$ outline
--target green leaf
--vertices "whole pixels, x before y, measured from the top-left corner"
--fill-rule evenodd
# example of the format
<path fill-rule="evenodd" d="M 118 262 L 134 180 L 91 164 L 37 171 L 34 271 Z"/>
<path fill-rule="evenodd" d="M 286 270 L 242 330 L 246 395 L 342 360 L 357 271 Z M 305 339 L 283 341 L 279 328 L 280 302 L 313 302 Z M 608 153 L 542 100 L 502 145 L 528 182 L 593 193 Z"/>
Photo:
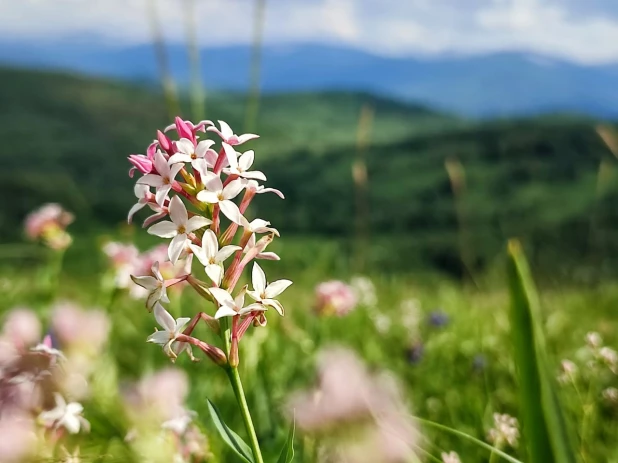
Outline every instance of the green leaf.
<path fill-rule="evenodd" d="M 293 419 L 292 423 L 291 423 L 287 439 L 285 444 L 277 461 L 277 463 L 291 463 L 294 457 L 294 446 L 295 424 L 295 419 Z"/>
<path fill-rule="evenodd" d="M 215 405 L 208 399 L 207 399 L 209 411 L 214 424 L 226 444 L 243 460 L 248 463 L 254 463 L 252 453 L 250 447 L 243 440 L 243 439 L 227 426 L 221 417 L 219 412 Z"/>
<path fill-rule="evenodd" d="M 558 463 L 575 463 L 575 456 L 554 385 L 554 378 L 549 369 L 540 311 L 540 304 L 527 262 L 518 241 L 510 240 L 508 247 L 508 273 L 511 301 L 511 327 L 515 359 L 518 375 L 521 412 L 523 420 L 523 435 L 528 447 L 530 462 L 535 463 L 553 462 Z"/>

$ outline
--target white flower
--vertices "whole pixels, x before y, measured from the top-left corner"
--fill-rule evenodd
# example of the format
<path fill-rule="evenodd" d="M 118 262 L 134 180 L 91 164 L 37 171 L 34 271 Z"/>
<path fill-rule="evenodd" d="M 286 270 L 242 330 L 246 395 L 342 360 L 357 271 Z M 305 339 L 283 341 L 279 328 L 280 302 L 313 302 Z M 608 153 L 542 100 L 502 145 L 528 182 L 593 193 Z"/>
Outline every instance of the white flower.
<path fill-rule="evenodd" d="M 222 263 L 235 252 L 241 249 L 241 247 L 232 245 L 225 246 L 219 249 L 219 244 L 216 235 L 211 229 L 205 231 L 202 240 L 202 248 L 191 244 L 189 245 L 194 254 L 205 267 L 205 271 L 209 278 L 219 287 L 224 273 Z"/>
<path fill-rule="evenodd" d="M 283 279 L 267 284 L 266 277 L 260 266 L 256 263 L 253 264 L 252 275 L 253 291 L 248 291 L 247 294 L 256 301 L 266 306 L 273 307 L 280 315 L 284 316 L 284 309 L 280 302 L 273 299 L 275 297 L 279 295 L 292 284 L 292 281 Z"/>
<path fill-rule="evenodd" d="M 498 447 L 506 441 L 511 447 L 516 447 L 518 442 L 519 437 L 518 420 L 515 418 L 507 414 L 494 413 L 493 417 L 494 419 L 494 427 L 488 431 L 488 439 Z"/>
<path fill-rule="evenodd" d="M 155 262 L 152 266 L 151 271 L 154 276 L 135 276 L 131 275 L 131 278 L 135 284 L 140 286 L 148 291 L 148 295 L 146 303 L 146 307 L 151 311 L 155 303 L 160 301 L 166 303 L 170 302 L 166 292 L 165 281 L 159 269 L 159 262 Z"/>
<path fill-rule="evenodd" d="M 271 260 L 275 260 L 277 261 L 281 259 L 277 254 L 273 252 L 268 251 L 266 252 L 261 252 L 257 254 L 255 258 L 258 259 Z M 252 248 L 256 246 L 256 240 L 254 232 L 249 239 L 243 251 L 245 254 L 251 250 Z"/>
<path fill-rule="evenodd" d="M 155 198 L 157 203 L 162 207 L 176 176 L 183 166 L 182 164 L 176 164 L 169 166 L 167 161 L 161 152 L 156 152 L 154 159 L 154 164 L 158 173 L 159 174 L 147 174 L 138 180 L 136 184 L 142 184 L 151 186 L 156 188 Z"/>
<path fill-rule="evenodd" d="M 180 318 L 176 320 L 169 314 L 161 304 L 155 302 L 154 311 L 154 315 L 156 320 L 163 329 L 162 331 L 157 330 L 147 338 L 147 342 L 154 343 L 161 346 L 168 357 L 174 359 L 183 351 L 187 349 L 191 355 L 189 343 L 175 342 L 177 337 L 182 333 L 186 325 L 190 322 L 191 318 Z"/>
<path fill-rule="evenodd" d="M 258 179 L 266 182 L 266 176 L 260 171 L 249 171 L 254 161 L 254 151 L 252 150 L 247 151 L 238 158 L 237 153 L 232 146 L 226 143 L 223 143 L 223 147 L 230 167 L 222 170 L 228 175 L 237 175 L 240 177 L 248 179 Z"/>
<path fill-rule="evenodd" d="M 219 155 L 211 147 L 215 142 L 212 140 L 206 140 L 200 141 L 196 147 L 190 139 L 182 138 L 175 143 L 178 152 L 171 156 L 168 162 L 170 165 L 178 163 L 183 163 L 187 162 L 191 163 L 193 169 L 201 173 L 206 172 L 208 167 L 213 168 Z"/>
<path fill-rule="evenodd" d="M 168 255 L 171 262 L 175 264 L 186 246 L 188 239 L 188 234 L 212 223 L 212 221 L 204 217 L 196 215 L 189 219 L 185 205 L 178 196 L 174 196 L 170 202 L 169 210 L 169 214 L 172 221 L 163 221 L 152 226 L 148 229 L 148 233 L 164 238 L 173 238 L 168 249 Z"/>
<path fill-rule="evenodd" d="M 224 215 L 234 223 L 241 224 L 242 216 L 238 207 L 231 199 L 236 198 L 243 188 L 243 182 L 239 179 L 234 180 L 224 187 L 220 178 L 211 173 L 204 180 L 206 190 L 200 191 L 197 195 L 197 200 L 211 204 L 218 204 L 221 211 Z"/>
<path fill-rule="evenodd" d="M 266 188 L 262 185 L 259 185 L 256 180 L 248 179 L 244 179 L 245 188 L 248 190 L 254 190 L 256 194 L 260 194 L 270 192 L 277 194 L 281 199 L 285 199 L 283 193 L 279 190 L 272 188 Z"/>
<path fill-rule="evenodd" d="M 445 463 L 461 463 L 461 461 L 457 453 L 453 451 L 452 451 L 448 453 L 444 452 L 441 453 L 442 462 Z"/>
<path fill-rule="evenodd" d="M 212 125 L 205 130 L 218 134 L 222 139 L 226 143 L 232 146 L 239 145 L 249 140 L 259 138 L 259 136 L 255 134 L 244 134 L 239 136 L 235 134 L 231 128 L 226 122 L 219 120 L 221 130 L 217 129 L 211 121 L 206 121 Z"/>
<path fill-rule="evenodd" d="M 215 320 L 223 317 L 232 316 L 243 315 L 252 311 L 265 311 L 266 307 L 260 304 L 254 303 L 244 308 L 244 301 L 246 290 L 245 286 L 234 299 L 226 290 L 219 288 L 210 288 L 209 290 L 220 306 L 215 315 Z"/>
<path fill-rule="evenodd" d="M 196 411 L 186 410 L 183 409 L 178 415 L 171 419 L 166 421 L 161 424 L 161 428 L 165 430 L 169 430 L 173 432 L 179 436 L 182 436 L 186 431 L 189 425 L 192 421 L 197 415 Z"/>
<path fill-rule="evenodd" d="M 587 332 L 585 339 L 588 346 L 593 349 L 596 349 L 602 346 L 603 341 L 599 333 L 595 332 L 589 332 L 588 334 Z"/>
<path fill-rule="evenodd" d="M 128 214 L 128 218 L 127 219 L 128 223 L 131 223 L 134 214 L 143 208 L 148 204 L 147 196 L 150 191 L 150 187 L 147 185 L 138 183 L 134 187 L 134 195 L 138 198 L 138 202 L 132 206 Z"/>
<path fill-rule="evenodd" d="M 248 222 L 244 217 L 241 219 L 242 225 L 246 231 L 253 233 L 261 233 L 259 234 L 268 233 L 273 233 L 278 236 L 280 236 L 278 231 L 274 228 L 269 227 L 270 222 L 257 218 L 250 222 Z"/>
<path fill-rule="evenodd" d="M 55 392 L 54 396 L 56 405 L 54 409 L 42 412 L 39 417 L 45 426 L 55 428 L 64 427 L 69 433 L 74 434 L 78 433 L 82 428 L 87 431 L 89 428 L 89 423 L 80 415 L 83 411 L 83 406 L 75 401 L 67 404 L 63 397 L 59 394 Z"/>

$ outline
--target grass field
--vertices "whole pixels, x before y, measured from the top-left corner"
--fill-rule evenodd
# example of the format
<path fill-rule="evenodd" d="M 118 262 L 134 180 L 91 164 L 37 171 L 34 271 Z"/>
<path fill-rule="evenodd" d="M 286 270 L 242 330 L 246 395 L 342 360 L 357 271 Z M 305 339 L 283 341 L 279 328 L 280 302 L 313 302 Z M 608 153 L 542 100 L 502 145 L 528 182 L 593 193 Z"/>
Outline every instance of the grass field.
<path fill-rule="evenodd" d="M 474 122 L 362 94 L 332 93 L 268 96 L 262 101 L 263 138 L 249 146 L 258 152 L 256 165 L 287 198 L 260 194 L 243 215 L 269 218 L 282 233 L 267 249 L 280 255 L 281 261 L 259 260 L 270 282 L 287 278 L 294 282 L 280 297 L 286 316 L 280 317 L 263 292 L 252 311 L 215 322 L 208 317 L 196 318 L 196 329 L 162 348 L 146 341 L 159 321 L 143 305 L 147 297 L 128 276 L 157 275 L 152 263 L 168 260 L 167 242 L 134 225 L 117 226 L 136 199 L 131 188 L 140 175 L 128 180 L 126 155 L 145 152 L 145 145 L 164 124 L 162 99 L 153 90 L 72 76 L 3 69 L 0 80 L 8 83 L 0 97 L 6 120 L 0 116 L 0 133 L 7 133 L 1 186 L 7 204 L 0 212 L 0 436 L 0 461 L 80 461 L 84 462 L 260 462 L 258 443 L 265 462 L 491 462 L 618 462 L 618 334 L 614 316 L 618 287 L 612 278 L 616 270 L 615 158 L 595 130 L 596 121 L 558 116 L 515 121 Z M 175 220 L 173 233 L 188 240 L 204 249 L 208 226 L 219 248 L 229 243 L 214 217 L 235 215 L 222 207 L 223 190 L 207 201 L 216 164 L 201 172 L 187 164 L 172 184 L 186 211 L 209 222 L 193 230 L 177 226 L 171 198 L 156 203 L 150 188 L 144 200 Z M 174 319 L 218 312 L 214 287 L 226 291 L 230 275 L 218 280 L 202 269 L 222 263 L 211 255 L 210 262 L 192 266 L 195 278 L 214 282 L 207 285 L 185 278 L 168 288 L 170 303 L 160 297 Z M 34 242 L 22 240 L 24 214 L 48 201 L 59 201 L 76 216 L 67 229 L 73 238 L 65 252 L 48 248 L 68 245 L 59 218 L 43 225 Z M 359 158 L 357 124 L 366 108 L 376 111 L 370 145 L 364 154 L 369 180 L 362 217 L 352 170 Z M 235 122 L 242 118 L 242 96 L 222 95 L 210 99 L 211 111 Z M 539 304 L 519 248 L 507 239 L 520 236 L 538 286 Z M 191 344 L 200 361 L 194 364 L 183 351 L 173 365 L 167 347 Z M 266 306 L 268 325 L 248 327 L 236 354 L 234 343 L 243 319 L 258 325 Z M 187 269 L 169 265 L 163 271 L 166 283 L 185 276 Z M 248 267 L 236 286 L 257 289 L 256 277 Z M 116 260 L 105 253 L 113 242 L 128 245 Z M 325 296 L 323 283 L 335 280 L 338 294 Z M 173 146 L 162 160 L 167 169 L 180 148 Z M 226 186 L 247 172 L 226 173 Z M 52 391 L 80 404 L 63 405 Z M 266 241 L 254 245 L 241 242 L 248 255 Z M 239 247 L 226 266 L 243 256 Z M 272 238 L 272 230 L 254 232 Z M 235 375 L 242 377 L 244 395 Z"/>
<path fill-rule="evenodd" d="M 495 412 L 519 416 L 519 411 L 507 288 L 502 276 L 495 276 L 481 283 L 482 290 L 437 277 L 425 278 L 411 274 L 387 275 L 376 269 L 367 275 L 375 286 L 376 304 L 359 306 L 346 316 L 318 316 L 314 311 L 314 288 L 319 282 L 335 276 L 348 281 L 353 277 L 335 246 L 312 254 L 313 262 L 288 263 L 282 272 L 276 264 L 264 265 L 271 278 L 292 277 L 296 283 L 281 297 L 286 309 L 286 318 L 270 317 L 268 327 L 251 332 L 241 343 L 241 369 L 266 461 L 274 461 L 284 439 L 286 424 L 284 405 L 291 393 L 315 383 L 315 355 L 327 346 L 347 346 L 359 354 L 373 371 L 391 372 L 401 384 L 408 408 L 405 412 L 455 429 L 485 441 Z M 77 240 L 80 254 L 68 252 L 59 285 L 48 294 L 44 259 L 17 273 L 4 266 L 2 279 L 3 295 L 0 310 L 6 315 L 12 307 L 29 307 L 36 311 L 45 327 L 59 301 L 70 300 L 82 308 L 101 307 L 111 322 L 109 336 L 91 357 L 90 393 L 82 403 L 93 428 L 80 447 L 84 461 L 97 461 L 105 455 L 105 461 L 140 461 L 141 444 L 129 445 L 123 441 L 132 424 L 123 413 L 121 395 L 127 385 L 150 373 L 171 366 L 158 348 L 145 342 L 152 329 L 153 321 L 140 300 L 132 300 L 127 293 L 104 286 L 104 256 L 92 240 Z M 602 395 L 605 389 L 618 386 L 618 378 L 608 370 L 587 365 L 586 332 L 598 331 L 609 346 L 615 346 L 617 338 L 614 315 L 618 286 L 609 283 L 595 288 L 549 288 L 542 290 L 543 324 L 550 352 L 552 374 L 559 375 L 560 359 L 571 359 L 580 367 L 573 384 L 561 384 L 559 393 L 581 462 L 618 461 L 614 443 L 618 437 L 617 404 Z M 237 461 L 224 446 L 209 419 L 206 404 L 207 397 L 217 404 L 229 425 L 241 434 L 242 424 L 224 374 L 206 359 L 195 365 L 183 357 L 175 365 L 189 377 L 188 408 L 199 413 L 196 420 L 208 440 L 212 461 Z M 420 424 L 422 438 L 417 443 L 422 461 L 431 461 L 425 451 L 439 458 L 442 451 L 456 450 L 463 462 L 487 462 L 490 452 L 467 440 Z M 193 313 L 205 304 L 188 289 L 172 297 L 171 314 Z M 314 447 L 323 438 L 298 435 L 296 461 L 314 461 Z M 522 440 L 517 449 L 505 448 L 506 453 L 529 462 Z M 294 249 L 286 246 L 284 237 L 278 250 L 284 260 L 294 261 Z"/>

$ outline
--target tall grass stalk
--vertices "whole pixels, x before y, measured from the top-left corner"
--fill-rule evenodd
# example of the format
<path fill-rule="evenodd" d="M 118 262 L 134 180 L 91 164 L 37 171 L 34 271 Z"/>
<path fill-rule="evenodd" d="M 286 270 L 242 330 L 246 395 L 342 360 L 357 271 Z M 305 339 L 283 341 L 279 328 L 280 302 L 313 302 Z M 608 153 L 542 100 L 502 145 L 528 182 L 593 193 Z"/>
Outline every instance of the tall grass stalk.
<path fill-rule="evenodd" d="M 197 23 L 196 0 L 185 0 L 185 16 L 187 36 L 187 51 L 191 77 L 191 85 L 190 96 L 192 115 L 195 120 L 201 120 L 205 118 L 205 92 L 201 74 L 201 62 L 199 44 L 197 32 Z"/>
<path fill-rule="evenodd" d="M 261 72 L 262 48 L 264 25 L 266 6 L 266 0 L 255 0 L 252 50 L 250 68 L 250 84 L 249 95 L 245 118 L 245 132 L 254 133 L 257 129 L 257 120 L 259 109 Z"/>
<path fill-rule="evenodd" d="M 354 270 L 358 273 L 364 273 L 367 263 L 367 252 L 369 241 L 369 222 L 370 222 L 368 190 L 369 183 L 366 162 L 366 151 L 369 146 L 372 126 L 374 118 L 374 109 L 371 105 L 364 104 L 361 109 L 357 131 L 356 158 L 352 166 L 352 175 L 354 183 L 355 195 L 355 247 Z"/>
<path fill-rule="evenodd" d="M 455 210 L 458 226 L 458 232 L 459 250 L 461 263 L 465 272 L 472 282 L 475 282 L 474 278 L 473 269 L 475 258 L 474 251 L 470 242 L 470 236 L 468 228 L 468 218 L 465 198 L 466 198 L 467 187 L 465 170 L 461 162 L 456 157 L 450 157 L 445 160 L 445 168 L 450 182 L 453 195 Z"/>
<path fill-rule="evenodd" d="M 157 5 L 156 0 L 150 0 L 147 2 L 148 10 L 148 15 L 150 24 L 152 40 L 159 69 L 160 79 L 169 116 L 171 121 L 177 115 L 181 114 L 178 96 L 176 86 L 172 74 L 165 46 L 163 34 L 157 11 Z"/>

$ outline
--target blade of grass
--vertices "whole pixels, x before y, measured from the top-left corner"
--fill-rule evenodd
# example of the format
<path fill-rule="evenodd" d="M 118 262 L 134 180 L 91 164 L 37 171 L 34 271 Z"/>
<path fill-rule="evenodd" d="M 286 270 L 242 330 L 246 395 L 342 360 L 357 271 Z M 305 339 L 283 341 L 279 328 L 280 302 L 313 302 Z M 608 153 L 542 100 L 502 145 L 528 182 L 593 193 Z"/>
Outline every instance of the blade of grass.
<path fill-rule="evenodd" d="M 559 463 L 574 463 L 575 459 L 562 412 L 549 370 L 540 313 L 540 304 L 525 256 L 518 241 L 510 240 L 508 246 L 508 275 L 511 299 L 511 327 L 515 359 L 518 375 L 521 412 L 523 420 L 523 434 L 528 448 L 530 461 L 534 463 L 554 462 Z"/>

